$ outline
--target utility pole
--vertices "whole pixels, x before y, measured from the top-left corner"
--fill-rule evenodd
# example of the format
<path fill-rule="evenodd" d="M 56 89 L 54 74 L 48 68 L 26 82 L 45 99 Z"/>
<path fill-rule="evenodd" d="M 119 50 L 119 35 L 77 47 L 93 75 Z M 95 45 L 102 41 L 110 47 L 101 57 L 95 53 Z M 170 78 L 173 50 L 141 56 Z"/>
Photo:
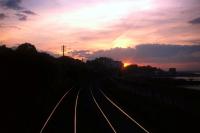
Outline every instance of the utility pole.
<path fill-rule="evenodd" d="M 62 55 L 64 58 L 65 54 L 65 47 L 66 46 L 62 45 Z"/>

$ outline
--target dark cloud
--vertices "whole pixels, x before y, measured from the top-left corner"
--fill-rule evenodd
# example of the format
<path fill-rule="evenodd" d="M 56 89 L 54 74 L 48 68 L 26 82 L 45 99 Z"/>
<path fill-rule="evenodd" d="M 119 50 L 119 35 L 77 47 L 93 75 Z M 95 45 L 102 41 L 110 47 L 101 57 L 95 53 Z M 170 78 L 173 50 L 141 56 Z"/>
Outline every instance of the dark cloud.
<path fill-rule="evenodd" d="M 3 13 L 0 13 L 0 20 L 2 20 L 6 18 L 7 17 L 9 17 Z"/>
<path fill-rule="evenodd" d="M 18 17 L 18 20 L 22 21 L 26 21 L 27 20 L 27 16 L 23 14 L 17 13 L 18 14 L 14 14 Z"/>
<path fill-rule="evenodd" d="M 2 0 L 1 2 L 0 0 L 0 5 L 6 8 L 16 10 L 20 10 L 25 9 L 20 5 L 22 1 L 23 0 Z"/>
<path fill-rule="evenodd" d="M 21 11 L 25 14 L 32 15 L 36 15 L 36 13 L 30 10 L 23 10 L 25 11 Z"/>
<path fill-rule="evenodd" d="M 200 64 L 200 45 L 157 45 L 151 44 L 153 45 L 140 45 L 136 46 L 135 51 L 135 56 L 131 57 L 133 58 L 139 62 L 143 62 L 143 63 L 147 62 L 154 63 L 184 63 L 195 62 L 199 62 Z"/>
<path fill-rule="evenodd" d="M 32 11 L 27 9 L 27 8 L 22 6 L 21 3 L 22 5 L 22 0 L 0 0 L 0 7 L 4 8 L 5 10 L 9 9 L 14 10 L 18 13 L 14 14 L 18 17 L 18 20 L 22 21 L 26 21 L 27 19 L 27 15 L 36 15 L 36 13 Z"/>
<path fill-rule="evenodd" d="M 78 52 L 78 51 L 73 52 L 74 56 L 76 54 L 80 56 L 82 53 L 82 57 L 84 57 L 88 59 L 93 59 L 99 57 L 110 57 L 116 60 L 129 60 L 133 62 L 140 63 L 188 63 L 199 63 L 200 65 L 200 45 L 169 45 L 149 44 L 145 44 L 143 45 L 139 45 L 134 48 L 115 48 L 108 50 L 102 50 L 94 52 L 91 54 L 87 54 L 90 52 L 86 51 L 82 51 Z"/>
<path fill-rule="evenodd" d="M 190 21 L 189 22 L 189 23 L 194 24 L 200 24 L 200 17 L 194 19 Z"/>

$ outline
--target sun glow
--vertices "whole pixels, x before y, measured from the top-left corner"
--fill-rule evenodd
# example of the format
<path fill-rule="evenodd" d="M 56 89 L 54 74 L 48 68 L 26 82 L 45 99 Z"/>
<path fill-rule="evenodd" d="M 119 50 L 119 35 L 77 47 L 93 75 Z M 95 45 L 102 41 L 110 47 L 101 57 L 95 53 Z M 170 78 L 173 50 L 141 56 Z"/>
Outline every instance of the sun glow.
<path fill-rule="evenodd" d="M 131 63 L 125 62 L 123 64 L 124 67 L 130 66 L 128 65 L 131 65 Z"/>
<path fill-rule="evenodd" d="M 133 43 L 133 41 L 131 39 L 127 38 L 120 38 L 122 37 L 118 38 L 113 42 L 114 44 L 114 46 L 112 47 L 125 48 L 130 47 Z"/>

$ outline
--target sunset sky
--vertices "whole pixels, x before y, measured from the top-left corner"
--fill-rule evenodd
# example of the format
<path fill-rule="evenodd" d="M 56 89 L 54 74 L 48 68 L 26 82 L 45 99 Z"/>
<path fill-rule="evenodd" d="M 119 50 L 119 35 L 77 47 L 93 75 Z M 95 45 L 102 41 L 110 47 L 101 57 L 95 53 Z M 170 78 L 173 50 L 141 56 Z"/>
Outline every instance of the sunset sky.
<path fill-rule="evenodd" d="M 103 50 L 106 52 L 113 51 L 119 48 L 123 51 L 130 50 L 137 50 L 136 45 L 143 44 L 147 45 L 150 44 L 172 44 L 176 46 L 183 45 L 190 48 L 189 45 L 200 45 L 200 0 L 0 0 L 0 42 L 12 46 L 25 42 L 33 43 L 39 50 L 48 51 L 58 54 L 60 51 L 61 45 L 65 45 L 67 49 L 74 56 L 79 56 L 82 52 L 84 57 L 90 58 L 87 56 L 93 52 L 95 54 Z M 200 60 L 193 60 L 193 63 L 189 62 L 171 62 L 181 68 L 192 67 L 188 64 L 196 63 L 195 67 L 200 66 Z M 123 53 L 123 58 L 115 57 L 118 59 L 127 60 L 127 62 L 131 62 L 143 64 L 149 64 L 148 61 L 141 62 L 134 56 L 126 58 Z M 156 64 L 161 67 L 167 65 L 156 62 L 149 62 L 151 64 Z M 200 49 L 191 54 L 200 57 Z M 122 56 L 117 54 L 119 57 Z"/>

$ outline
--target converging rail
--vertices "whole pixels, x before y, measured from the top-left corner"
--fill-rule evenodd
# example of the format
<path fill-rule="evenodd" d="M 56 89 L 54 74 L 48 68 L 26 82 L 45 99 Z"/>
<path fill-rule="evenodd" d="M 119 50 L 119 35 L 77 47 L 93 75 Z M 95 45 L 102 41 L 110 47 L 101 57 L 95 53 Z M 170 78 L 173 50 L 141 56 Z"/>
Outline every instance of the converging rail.
<path fill-rule="evenodd" d="M 135 120 L 121 108 L 108 97 L 101 89 L 99 89 L 103 96 L 114 106 L 122 113 L 126 116 L 133 122 L 138 126 L 145 132 L 147 133 L 151 133 L 147 130 Z"/>
<path fill-rule="evenodd" d="M 66 92 L 57 103 L 52 111 L 48 117 L 40 131 L 40 133 L 43 133 L 44 130 L 52 116 L 55 112 L 58 107 L 62 101 L 63 101 L 67 94 L 69 94 L 69 93 L 72 89 L 72 88 Z"/>
<path fill-rule="evenodd" d="M 93 94 L 91 88 L 90 90 L 91 94 L 94 101 L 98 108 L 102 114 L 103 116 L 106 120 L 110 127 L 113 131 L 115 133 L 117 133 L 115 129 L 105 114 L 97 102 Z"/>
<path fill-rule="evenodd" d="M 76 98 L 75 106 L 74 119 L 74 133 L 77 133 L 77 109 L 79 96 L 80 90 L 79 90 L 77 95 Z"/>
<path fill-rule="evenodd" d="M 151 133 L 140 124 L 132 117 L 126 112 L 118 105 L 112 100 L 100 89 L 97 90 L 99 90 L 99 94 L 98 92 L 94 93 L 92 89 L 89 89 L 88 92 L 92 99 L 91 104 L 96 104 L 96 106 L 91 106 L 91 110 L 92 109 L 97 107 L 98 108 L 97 112 L 100 111 L 100 117 L 102 114 L 103 118 L 107 121 L 101 121 L 105 123 L 105 127 L 107 127 L 107 126 L 111 128 L 107 130 L 114 132 L 112 133 L 116 133 L 120 130 L 121 126 L 116 124 L 115 121 L 110 121 L 116 119 L 119 120 L 121 115 L 122 116 L 128 117 L 127 118 L 132 121 L 122 121 L 120 122 L 124 122 L 127 124 L 131 126 L 133 123 L 136 124 L 139 130 L 142 129 L 141 131 L 143 131 L 146 133 Z M 46 128 L 50 120 L 55 113 L 57 109 L 61 104 L 64 100 L 67 95 L 72 98 L 71 100 L 73 99 L 73 101 L 68 101 L 70 103 L 75 103 L 75 107 L 74 104 L 71 104 L 70 105 L 70 112 L 70 116 L 75 117 L 70 120 L 70 123 L 73 122 L 73 124 L 71 132 L 77 133 L 79 128 L 78 129 L 77 121 L 78 103 L 80 102 L 79 98 L 79 96 L 81 100 L 80 93 L 81 89 L 79 89 L 75 92 L 77 93 L 71 93 L 71 95 L 68 95 L 71 92 L 72 88 L 66 92 L 60 99 L 55 106 L 48 117 L 47 118 L 39 133 L 43 133 L 45 128 Z M 111 115 L 104 113 L 107 112 L 115 112 L 115 108 L 118 110 L 116 114 L 114 113 L 116 115 L 110 114 Z M 102 97 L 103 98 L 101 102 L 102 103 L 98 103 L 98 99 L 99 101 Z M 125 130 L 127 129 L 122 126 Z M 116 126 L 115 128 L 113 125 L 113 124 Z M 83 88 L 82 91 L 84 91 Z M 71 105 L 73 106 L 72 108 Z M 125 122 L 130 122 L 128 123 Z M 96 99 L 95 97 L 96 95 Z M 108 106 L 109 104 L 110 106 Z M 120 116 L 118 115 L 120 114 Z M 117 128 L 118 130 L 116 130 Z M 111 105 L 110 104 L 111 102 Z M 105 108 L 102 108 L 103 107 Z"/>

